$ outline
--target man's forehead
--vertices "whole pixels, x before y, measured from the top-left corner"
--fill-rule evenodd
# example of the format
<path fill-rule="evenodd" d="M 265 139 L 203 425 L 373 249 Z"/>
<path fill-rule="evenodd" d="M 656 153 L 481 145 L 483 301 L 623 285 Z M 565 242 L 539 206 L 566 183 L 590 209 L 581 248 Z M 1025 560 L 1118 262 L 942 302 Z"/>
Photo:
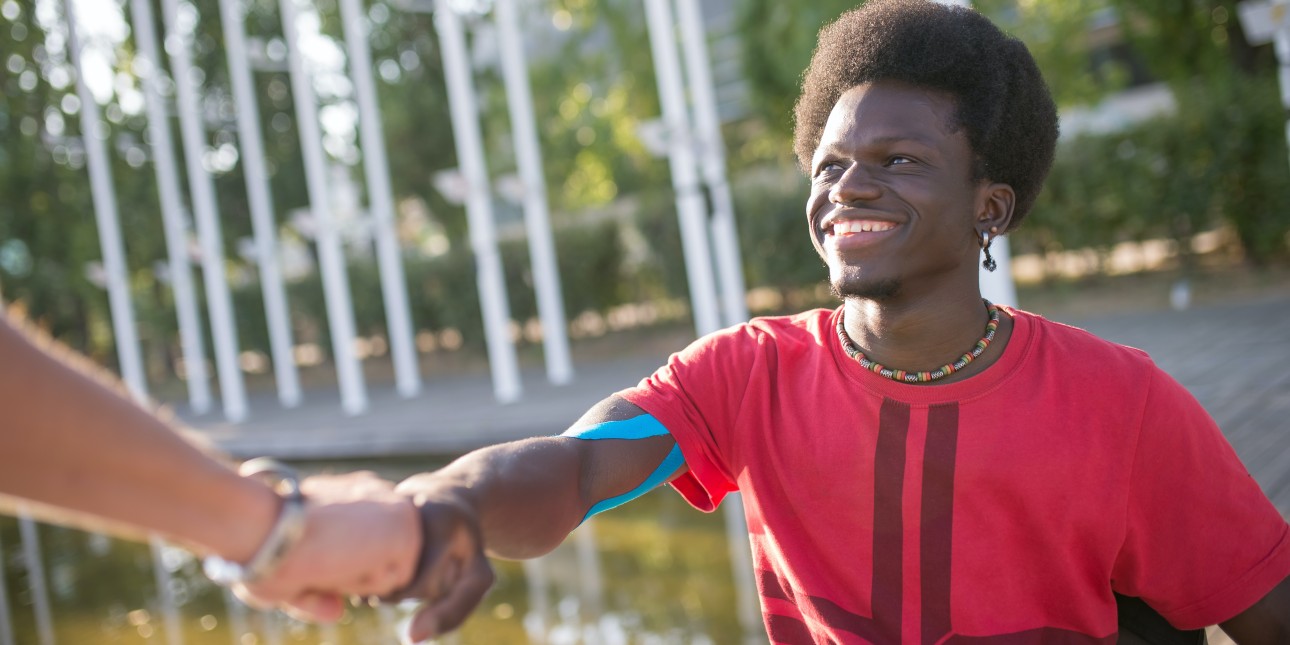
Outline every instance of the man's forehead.
<path fill-rule="evenodd" d="M 817 152 L 825 151 L 844 141 L 875 145 L 903 141 L 938 147 L 943 139 L 953 135 L 959 130 L 956 126 L 953 102 L 940 92 L 925 90 L 911 85 L 891 83 L 859 85 L 843 94 L 833 108 L 822 132 Z"/>
<path fill-rule="evenodd" d="M 957 129 L 952 126 L 954 122 L 955 104 L 952 98 L 943 92 L 894 81 L 881 81 L 856 86 L 843 93 L 835 104 L 826 123 L 826 129 L 861 125 L 868 128 L 881 126 L 901 130 L 926 131 L 930 128 L 943 135 L 951 134 Z"/>

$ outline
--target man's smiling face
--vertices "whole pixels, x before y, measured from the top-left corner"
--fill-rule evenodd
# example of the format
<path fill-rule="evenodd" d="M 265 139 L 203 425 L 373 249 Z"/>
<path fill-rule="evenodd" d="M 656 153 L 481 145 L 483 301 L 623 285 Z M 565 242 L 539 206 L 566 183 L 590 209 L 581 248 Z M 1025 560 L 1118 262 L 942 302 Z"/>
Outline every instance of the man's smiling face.
<path fill-rule="evenodd" d="M 828 266 L 832 290 L 841 297 L 884 298 L 966 271 L 974 272 L 979 247 L 973 219 L 984 182 L 972 181 L 972 152 L 965 133 L 955 126 L 955 103 L 945 95 L 899 82 L 880 81 L 855 87 L 843 94 L 830 114 L 811 164 L 812 193 L 806 206 L 812 241 Z"/>

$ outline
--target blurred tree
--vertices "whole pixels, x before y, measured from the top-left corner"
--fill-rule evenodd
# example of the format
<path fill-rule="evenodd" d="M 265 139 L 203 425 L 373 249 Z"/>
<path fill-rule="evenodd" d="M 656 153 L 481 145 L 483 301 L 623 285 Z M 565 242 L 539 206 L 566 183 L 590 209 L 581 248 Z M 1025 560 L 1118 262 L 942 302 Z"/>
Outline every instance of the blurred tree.
<path fill-rule="evenodd" d="M 818 31 L 845 11 L 858 5 L 855 0 L 828 0 L 806 3 L 786 3 L 775 0 L 742 0 L 739 5 L 738 27 L 743 45 L 743 68 L 748 80 L 752 96 L 750 103 L 755 115 L 769 125 L 770 129 L 785 141 L 791 139 L 792 109 L 800 89 L 800 80 L 814 50 Z"/>
<path fill-rule="evenodd" d="M 66 33 L 57 4 L 46 4 L 38 16 L 35 3 L 6 0 L 0 3 L 0 51 L 3 57 L 0 79 L 5 94 L 0 100 L 0 131 L 4 132 L 4 146 L 0 150 L 0 185 L 6 198 L 0 201 L 0 279 L 6 300 L 27 311 L 31 319 L 65 342 L 102 360 L 111 360 L 112 341 L 105 294 L 92 278 L 101 257 L 88 183 L 84 145 L 79 138 L 80 101 L 75 92 L 75 73 L 68 58 Z M 141 162 L 137 141 L 142 141 L 141 124 L 114 102 L 102 108 L 110 153 L 125 148 L 132 164 L 112 153 L 113 173 L 128 182 Z M 133 260 L 159 249 L 153 229 L 140 228 L 137 236 L 129 236 L 125 245 Z M 120 211 L 123 227 L 139 228 L 141 211 L 149 210 L 149 196 L 124 187 L 122 195 L 138 200 L 137 208 Z M 131 282 L 136 286 L 152 280 L 151 264 L 131 261 Z"/>
<path fill-rule="evenodd" d="M 1183 81 L 1197 77 L 1212 78 L 1238 71 L 1250 74 L 1264 74 L 1275 68 L 1275 58 L 1270 46 L 1253 47 L 1247 42 L 1236 14 L 1237 0 L 1109 0 L 1119 13 L 1125 36 L 1145 58 L 1152 71 L 1158 78 L 1168 81 Z"/>

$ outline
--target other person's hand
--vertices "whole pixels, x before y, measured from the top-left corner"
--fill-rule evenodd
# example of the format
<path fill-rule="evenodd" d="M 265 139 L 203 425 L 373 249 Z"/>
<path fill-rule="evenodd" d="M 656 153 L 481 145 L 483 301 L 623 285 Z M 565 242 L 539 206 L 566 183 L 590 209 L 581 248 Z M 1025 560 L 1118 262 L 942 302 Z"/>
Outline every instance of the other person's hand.
<path fill-rule="evenodd" d="M 307 478 L 300 484 L 307 500 L 305 533 L 269 574 L 251 584 L 234 588 L 237 595 L 249 604 L 259 607 L 277 606 L 293 617 L 312 622 L 334 622 L 343 616 L 346 596 L 383 596 L 407 587 L 412 580 L 422 548 L 421 519 L 411 500 L 395 492 L 393 483 L 382 479 L 370 472 L 357 472 L 340 475 L 323 475 Z"/>

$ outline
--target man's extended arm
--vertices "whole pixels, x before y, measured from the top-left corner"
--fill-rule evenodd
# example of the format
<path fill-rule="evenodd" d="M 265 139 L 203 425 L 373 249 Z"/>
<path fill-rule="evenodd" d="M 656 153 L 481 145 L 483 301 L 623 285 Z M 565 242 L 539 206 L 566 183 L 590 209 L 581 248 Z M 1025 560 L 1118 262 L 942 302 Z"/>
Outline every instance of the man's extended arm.
<path fill-rule="evenodd" d="M 609 439 L 587 440 L 564 437 L 537 438 L 489 447 L 468 454 L 439 471 L 413 476 L 399 485 L 398 491 L 414 495 L 423 513 L 430 548 L 412 592 L 431 601 L 412 620 L 410 635 L 417 642 L 457 628 L 477 604 L 493 580 L 483 552 L 505 558 L 535 557 L 555 548 L 598 502 L 633 491 L 659 467 L 676 443 L 668 434 L 638 439 Z M 635 418 L 644 413 L 640 408 L 614 395 L 594 407 L 575 424 L 575 428 Z M 669 480 L 684 472 L 684 466 L 665 477 Z"/>

